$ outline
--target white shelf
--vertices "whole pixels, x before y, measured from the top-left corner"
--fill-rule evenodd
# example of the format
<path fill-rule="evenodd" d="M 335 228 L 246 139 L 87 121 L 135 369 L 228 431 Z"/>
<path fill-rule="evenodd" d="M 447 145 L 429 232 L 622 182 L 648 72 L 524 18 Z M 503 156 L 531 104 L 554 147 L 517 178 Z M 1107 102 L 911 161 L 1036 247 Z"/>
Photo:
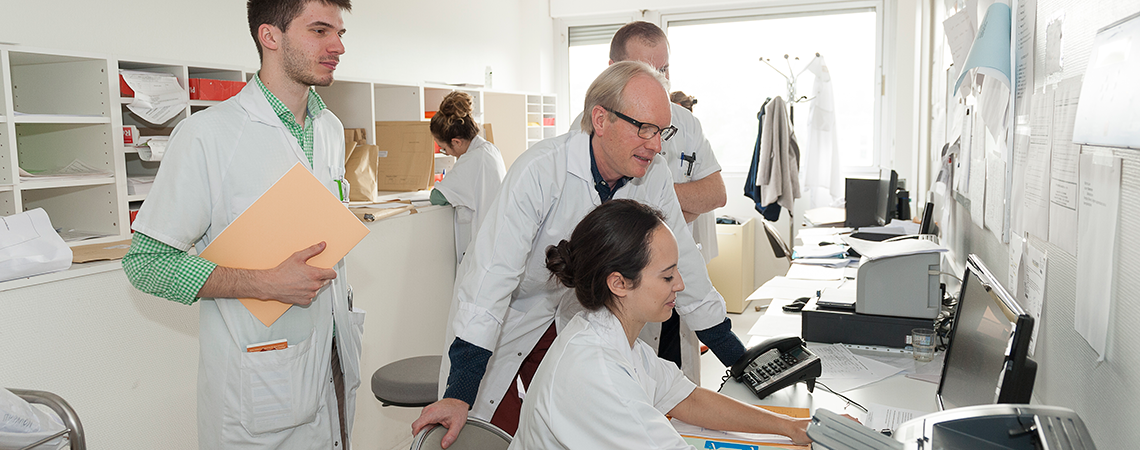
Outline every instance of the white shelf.
<path fill-rule="evenodd" d="M 6 121 L 6 116 L 2 115 L 0 115 L 0 123 L 5 123 Z"/>
<path fill-rule="evenodd" d="M 14 190 L 14 186 L 9 184 L 7 185 L 0 185 L 0 192 L 10 192 Z"/>
<path fill-rule="evenodd" d="M 127 201 L 130 202 L 136 202 L 145 200 L 147 194 L 138 194 L 134 195 L 128 195 L 127 197 Z"/>
<path fill-rule="evenodd" d="M 53 179 L 21 180 L 20 185 L 20 190 L 32 190 L 62 188 L 84 186 L 93 186 L 111 184 L 115 183 L 115 178 L 110 176 L 92 176 L 90 177 L 71 177 L 64 179 Z"/>
<path fill-rule="evenodd" d="M 206 107 L 216 105 L 223 101 L 209 100 L 189 100 L 189 106 L 196 107 Z"/>
<path fill-rule="evenodd" d="M 17 124 L 24 124 L 28 123 L 41 124 L 107 124 L 111 123 L 111 117 L 69 115 L 43 114 L 28 114 L 26 115 L 18 115 L 13 117 L 13 122 Z"/>

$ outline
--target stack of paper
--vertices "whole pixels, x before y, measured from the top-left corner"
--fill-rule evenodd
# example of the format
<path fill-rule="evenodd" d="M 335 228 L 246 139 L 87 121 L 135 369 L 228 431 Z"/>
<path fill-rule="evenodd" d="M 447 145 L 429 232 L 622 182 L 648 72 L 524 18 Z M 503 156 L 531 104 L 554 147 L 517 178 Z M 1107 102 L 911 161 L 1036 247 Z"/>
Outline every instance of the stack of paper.
<path fill-rule="evenodd" d="M 875 242 L 848 237 L 844 239 L 854 250 L 869 260 L 873 260 L 888 257 L 935 252 L 946 252 L 949 250 L 931 241 L 918 239 L 905 239 L 894 241 Z"/>

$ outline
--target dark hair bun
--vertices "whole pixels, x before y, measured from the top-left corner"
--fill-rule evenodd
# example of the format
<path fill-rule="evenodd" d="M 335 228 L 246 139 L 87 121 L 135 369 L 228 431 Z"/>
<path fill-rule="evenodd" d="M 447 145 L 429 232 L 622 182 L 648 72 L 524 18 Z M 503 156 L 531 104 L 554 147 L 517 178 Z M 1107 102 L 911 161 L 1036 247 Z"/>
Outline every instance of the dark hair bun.
<path fill-rule="evenodd" d="M 563 285 L 572 289 L 575 287 L 571 252 L 569 248 L 571 244 L 566 240 L 561 240 L 558 245 L 554 245 L 548 246 L 546 253 L 546 266 L 559 281 Z"/>

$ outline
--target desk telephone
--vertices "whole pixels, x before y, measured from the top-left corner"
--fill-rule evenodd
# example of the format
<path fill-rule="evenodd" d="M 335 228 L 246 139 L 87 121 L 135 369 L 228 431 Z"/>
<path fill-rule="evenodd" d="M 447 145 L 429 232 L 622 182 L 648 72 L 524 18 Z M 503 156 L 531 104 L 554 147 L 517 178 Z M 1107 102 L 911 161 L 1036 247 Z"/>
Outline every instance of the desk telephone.
<path fill-rule="evenodd" d="M 759 398 L 763 398 L 778 390 L 801 381 L 806 381 L 809 392 L 814 390 L 815 380 L 822 375 L 822 364 L 820 358 L 809 351 L 800 337 L 794 336 L 777 336 L 764 341 L 746 351 L 742 357 L 730 370 L 730 376 L 747 386 Z"/>

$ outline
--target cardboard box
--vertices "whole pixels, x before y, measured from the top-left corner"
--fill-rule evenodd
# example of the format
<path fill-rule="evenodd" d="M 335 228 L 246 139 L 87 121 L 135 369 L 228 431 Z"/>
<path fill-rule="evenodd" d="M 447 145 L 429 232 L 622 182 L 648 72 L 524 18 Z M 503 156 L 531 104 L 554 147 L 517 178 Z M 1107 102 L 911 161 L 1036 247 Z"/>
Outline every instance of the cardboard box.
<path fill-rule="evenodd" d="M 139 136 L 139 132 L 136 126 L 131 125 L 129 126 L 123 126 L 123 144 L 134 144 L 138 142 Z"/>
<path fill-rule="evenodd" d="M 237 94 L 245 86 L 245 82 L 194 78 L 188 79 L 189 93 L 190 100 L 211 100 L 218 101 L 225 100 Z"/>
<path fill-rule="evenodd" d="M 433 142 L 428 122 L 381 122 L 376 122 L 376 143 L 379 148 L 378 161 L 377 190 L 382 191 L 415 191 L 432 188 L 434 180 L 434 159 Z"/>

